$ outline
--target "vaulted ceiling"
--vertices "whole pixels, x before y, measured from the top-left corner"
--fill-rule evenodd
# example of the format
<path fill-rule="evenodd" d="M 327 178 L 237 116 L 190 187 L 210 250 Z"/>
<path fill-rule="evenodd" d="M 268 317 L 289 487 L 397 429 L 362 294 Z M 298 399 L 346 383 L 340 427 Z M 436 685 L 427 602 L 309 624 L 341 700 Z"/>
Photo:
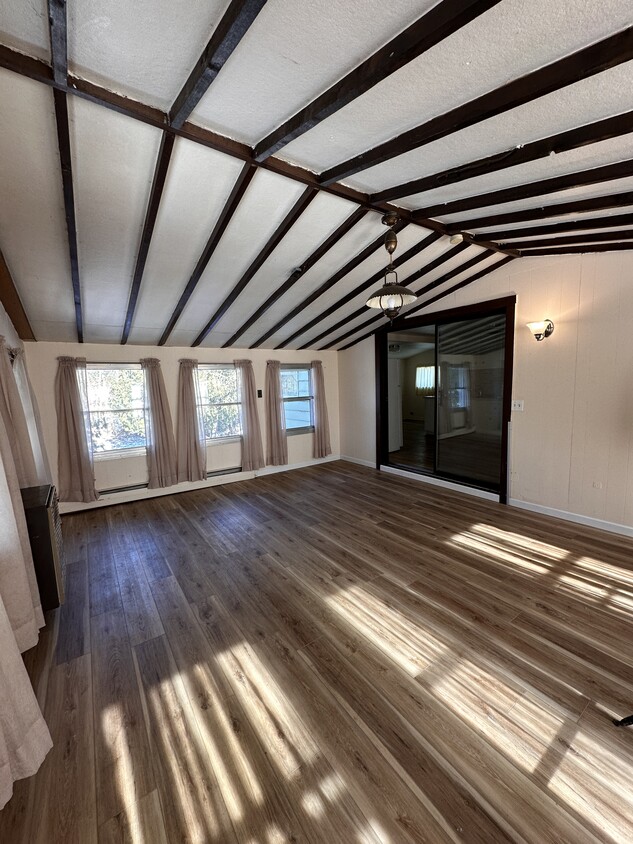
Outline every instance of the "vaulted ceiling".
<path fill-rule="evenodd" d="M 370 291 L 381 284 L 384 264 L 382 213 L 395 207 L 400 217 L 396 258 L 400 280 L 421 296 L 405 313 L 415 311 L 519 257 L 633 248 L 633 11 L 629 0 L 407 0 L 389 4 L 375 0 L 107 0 L 5 0 L 0 9 L 0 296 L 24 338 L 93 342 L 282 348 L 345 348 L 386 322 L 363 305 Z M 464 233 L 463 243 L 450 244 L 452 233 Z"/>

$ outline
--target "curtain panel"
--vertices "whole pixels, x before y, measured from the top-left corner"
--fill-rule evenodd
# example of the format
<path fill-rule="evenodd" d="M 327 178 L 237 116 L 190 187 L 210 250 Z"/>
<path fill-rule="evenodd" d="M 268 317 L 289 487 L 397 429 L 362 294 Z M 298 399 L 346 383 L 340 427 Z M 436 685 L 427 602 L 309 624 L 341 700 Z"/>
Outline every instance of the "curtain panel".
<path fill-rule="evenodd" d="M 206 479 L 207 468 L 206 457 L 206 439 L 204 431 L 204 423 L 201 417 L 201 406 L 197 373 L 199 361 L 191 359 L 180 359 L 177 418 L 177 456 L 178 482 L 189 481 L 200 481 Z"/>
<path fill-rule="evenodd" d="M 241 463 L 242 471 L 252 471 L 265 467 L 259 416 L 257 406 L 257 400 L 256 387 L 252 363 L 250 360 L 237 360 L 233 362 L 240 375 L 241 402 L 240 406 L 242 430 L 242 454 Z"/>
<path fill-rule="evenodd" d="M 176 449 L 172 419 L 159 360 L 155 358 L 140 359 L 145 379 L 145 418 L 147 459 L 149 479 L 148 488 L 162 488 L 178 483 Z"/>
<path fill-rule="evenodd" d="M 55 395 L 57 419 L 58 449 L 58 493 L 60 501 L 79 501 L 88 502 L 97 500 L 98 496 L 95 490 L 92 441 L 89 410 L 87 401 L 86 362 L 84 358 L 59 357 L 55 385 Z"/>
<path fill-rule="evenodd" d="M 281 392 L 280 361 L 268 360 L 267 364 L 266 377 L 266 407 L 267 465 L 288 465 L 288 456 L 285 417 Z"/>
<path fill-rule="evenodd" d="M 12 362 L 12 368 L 24 410 L 36 467 L 37 481 L 38 485 L 52 484 L 53 480 L 43 434 L 43 428 L 37 400 L 30 381 L 25 361 L 24 348 L 14 347 L 8 349 Z"/>
<path fill-rule="evenodd" d="M 38 485 L 38 475 L 25 413 L 12 365 L 10 350 L 5 342 L 4 337 L 0 336 L 0 410 L 9 439 L 17 473 L 19 483 L 22 488 Z"/>
<path fill-rule="evenodd" d="M 311 368 L 314 399 L 314 438 L 313 457 L 318 458 L 324 458 L 331 453 L 329 421 L 326 399 L 322 361 L 311 361 Z"/>

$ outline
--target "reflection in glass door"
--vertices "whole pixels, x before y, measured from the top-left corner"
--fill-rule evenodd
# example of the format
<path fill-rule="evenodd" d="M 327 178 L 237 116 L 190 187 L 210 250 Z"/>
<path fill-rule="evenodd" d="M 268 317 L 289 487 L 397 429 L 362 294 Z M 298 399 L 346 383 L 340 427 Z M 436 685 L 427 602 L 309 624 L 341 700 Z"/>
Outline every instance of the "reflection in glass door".
<path fill-rule="evenodd" d="M 482 318 L 468 319 L 437 325 L 437 338 L 438 403 L 436 445 L 436 470 L 438 475 L 480 484 L 490 488 L 498 488 L 501 468 L 503 421 L 503 394 L 505 351 L 505 314 L 499 314 Z"/>

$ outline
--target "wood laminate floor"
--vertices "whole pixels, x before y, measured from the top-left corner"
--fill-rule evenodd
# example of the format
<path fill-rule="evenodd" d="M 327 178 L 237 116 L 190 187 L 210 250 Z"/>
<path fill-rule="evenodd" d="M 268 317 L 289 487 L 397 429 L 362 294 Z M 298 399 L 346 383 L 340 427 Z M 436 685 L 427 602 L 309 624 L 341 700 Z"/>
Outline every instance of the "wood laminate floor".
<path fill-rule="evenodd" d="M 36 777 L 16 783 L 14 798 L 0 814 L 1 844 L 161 844 L 179 842 L 239 842 L 243 844 L 389 842 L 529 842 L 550 844 L 633 841 L 633 729 L 615 729 L 610 720 L 633 712 L 633 576 L 632 541 L 339 462 L 63 518 L 68 554 L 66 605 L 51 615 L 38 647 L 26 654 L 27 665 L 56 744 Z"/>

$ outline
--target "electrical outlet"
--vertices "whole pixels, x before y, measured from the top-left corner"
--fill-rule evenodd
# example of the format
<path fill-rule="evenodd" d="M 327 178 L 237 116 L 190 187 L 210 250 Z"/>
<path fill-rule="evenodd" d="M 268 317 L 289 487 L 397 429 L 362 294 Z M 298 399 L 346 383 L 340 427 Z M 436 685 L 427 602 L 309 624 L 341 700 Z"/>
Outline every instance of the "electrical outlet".
<path fill-rule="evenodd" d="M 603 486 L 602 482 L 598 481 L 594 481 L 593 484 L 593 488 L 597 489 L 601 489 L 604 487 Z"/>
<path fill-rule="evenodd" d="M 511 406 L 512 411 L 523 412 L 524 410 L 524 400 L 520 400 L 518 399 L 516 400 L 512 400 L 512 408 Z"/>

